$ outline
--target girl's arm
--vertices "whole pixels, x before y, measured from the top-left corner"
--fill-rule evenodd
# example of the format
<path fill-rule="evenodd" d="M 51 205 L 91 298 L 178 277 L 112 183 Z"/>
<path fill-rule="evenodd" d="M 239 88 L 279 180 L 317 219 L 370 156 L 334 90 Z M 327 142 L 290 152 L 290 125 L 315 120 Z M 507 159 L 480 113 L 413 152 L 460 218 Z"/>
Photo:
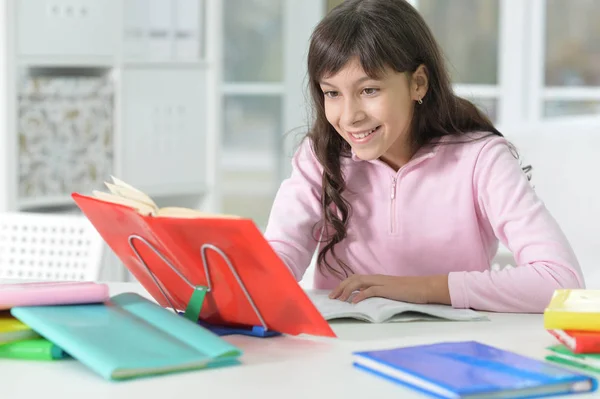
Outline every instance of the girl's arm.
<path fill-rule="evenodd" d="M 506 312 L 542 312 L 550 300 L 555 289 L 585 287 L 581 270 L 573 250 L 558 224 L 535 193 L 517 160 L 508 147 L 505 139 L 498 137 L 487 142 L 480 152 L 473 174 L 473 191 L 481 217 L 489 222 L 496 236 L 514 255 L 516 267 L 499 271 L 469 272 L 453 272 L 448 275 L 448 284 L 452 305 L 458 308 L 472 308 L 483 310 Z"/>
<path fill-rule="evenodd" d="M 317 247 L 320 231 L 316 230 L 315 226 L 321 219 L 320 197 L 322 169 L 313 153 L 309 139 L 305 139 L 295 154 L 292 161 L 292 172 L 290 177 L 283 181 L 278 191 L 273 204 L 264 236 L 270 244 L 294 275 L 297 281 L 301 280 L 312 259 L 313 254 Z"/>

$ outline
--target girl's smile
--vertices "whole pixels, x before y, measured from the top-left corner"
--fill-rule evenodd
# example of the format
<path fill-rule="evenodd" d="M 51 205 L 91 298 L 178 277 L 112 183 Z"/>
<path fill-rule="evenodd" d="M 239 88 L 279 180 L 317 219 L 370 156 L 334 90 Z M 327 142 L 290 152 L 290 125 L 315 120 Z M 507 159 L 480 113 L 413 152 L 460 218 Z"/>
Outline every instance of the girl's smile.
<path fill-rule="evenodd" d="M 378 126 L 372 129 L 354 132 L 348 132 L 350 138 L 353 143 L 358 144 L 364 144 L 368 143 L 371 139 L 376 134 L 381 130 L 381 126 Z"/>

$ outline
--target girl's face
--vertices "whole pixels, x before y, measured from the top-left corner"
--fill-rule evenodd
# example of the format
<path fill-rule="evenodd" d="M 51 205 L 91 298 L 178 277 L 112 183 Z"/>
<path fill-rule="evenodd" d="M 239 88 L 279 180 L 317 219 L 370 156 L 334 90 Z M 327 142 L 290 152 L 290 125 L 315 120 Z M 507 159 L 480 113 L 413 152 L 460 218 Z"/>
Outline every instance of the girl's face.
<path fill-rule="evenodd" d="M 324 96 L 325 113 L 329 122 L 336 130 L 351 146 L 356 156 L 364 160 L 380 159 L 396 170 L 409 161 L 413 154 L 409 142 L 410 127 L 415 103 L 425 95 L 426 85 L 419 85 L 415 82 L 426 82 L 426 74 L 422 65 L 413 74 L 399 73 L 388 67 L 379 79 L 371 79 L 363 70 L 358 59 L 351 59 L 337 74 L 323 78 L 320 83 Z M 425 79 L 416 79 L 417 75 L 424 75 Z"/>

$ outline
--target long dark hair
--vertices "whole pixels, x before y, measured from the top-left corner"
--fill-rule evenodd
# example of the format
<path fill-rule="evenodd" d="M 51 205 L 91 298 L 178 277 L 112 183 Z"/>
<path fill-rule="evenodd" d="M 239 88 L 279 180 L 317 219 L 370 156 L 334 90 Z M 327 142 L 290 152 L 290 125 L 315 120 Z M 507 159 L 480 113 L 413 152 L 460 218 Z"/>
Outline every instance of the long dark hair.
<path fill-rule="evenodd" d="M 494 135 L 503 136 L 492 123 L 474 104 L 454 94 L 441 52 L 429 28 L 421 16 L 410 4 L 403 0 L 346 0 L 331 11 L 316 27 L 311 38 L 308 55 L 308 67 L 309 87 L 315 112 L 313 124 L 308 134 L 315 154 L 323 168 L 322 185 L 322 221 L 315 228 L 321 229 L 323 245 L 318 254 L 317 262 L 320 273 L 327 271 L 340 277 L 348 276 L 353 270 L 335 254 L 334 246 L 345 238 L 351 207 L 341 194 L 346 187 L 341 167 L 341 158 L 350 156 L 350 145 L 339 135 L 328 121 L 325 114 L 324 96 L 319 83 L 322 78 L 336 73 L 344 67 L 351 58 L 357 57 L 366 74 L 373 79 L 381 75 L 387 67 L 399 72 L 413 72 L 422 64 L 426 67 L 428 78 L 428 89 L 422 103 L 415 107 L 410 128 L 411 145 L 416 149 L 428 144 L 433 139 L 447 135 L 456 135 L 476 131 L 484 131 Z M 335 268 L 326 260 L 329 251 L 339 266 Z"/>

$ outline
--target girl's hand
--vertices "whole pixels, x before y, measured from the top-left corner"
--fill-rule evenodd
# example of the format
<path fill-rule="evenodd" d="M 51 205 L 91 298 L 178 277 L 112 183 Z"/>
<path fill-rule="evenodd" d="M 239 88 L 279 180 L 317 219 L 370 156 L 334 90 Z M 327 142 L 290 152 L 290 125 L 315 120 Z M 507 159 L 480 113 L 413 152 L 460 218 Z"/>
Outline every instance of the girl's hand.
<path fill-rule="evenodd" d="M 352 299 L 352 303 L 356 303 L 370 297 L 381 297 L 400 301 L 423 304 L 428 303 L 451 304 L 448 286 L 448 278 L 446 275 L 438 276 L 407 276 L 367 275 L 353 275 L 343 281 L 330 293 L 329 297 L 333 299 L 338 299 L 346 302 L 353 292 L 359 291 Z"/>

